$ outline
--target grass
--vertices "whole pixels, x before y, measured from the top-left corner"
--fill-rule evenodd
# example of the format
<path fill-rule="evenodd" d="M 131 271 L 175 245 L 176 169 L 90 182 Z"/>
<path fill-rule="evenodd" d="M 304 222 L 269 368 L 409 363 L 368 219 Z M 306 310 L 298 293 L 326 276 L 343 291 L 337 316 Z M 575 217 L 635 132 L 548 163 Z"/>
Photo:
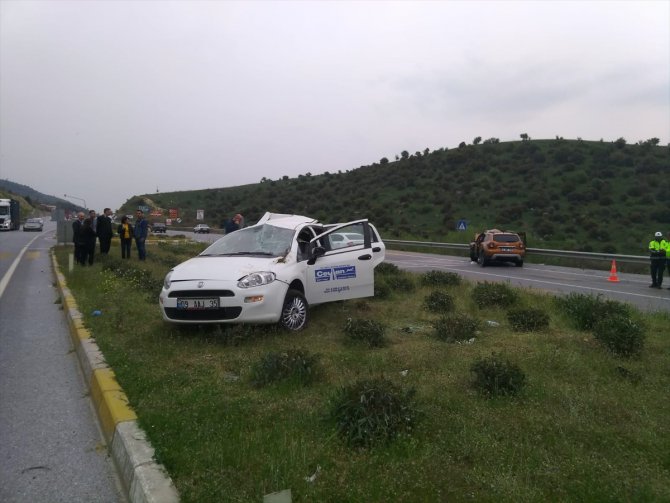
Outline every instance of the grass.
<path fill-rule="evenodd" d="M 665 335 L 670 318 L 667 312 L 644 315 L 649 327 L 645 348 L 637 358 L 621 359 L 604 350 L 589 332 L 575 330 L 557 311 L 551 297 L 519 291 L 518 305 L 544 309 L 550 316 L 549 327 L 537 333 L 511 331 L 504 308 L 478 307 L 472 299 L 473 283 L 442 287 L 455 299 L 455 311 L 479 319 L 481 327 L 473 344 L 444 343 L 431 336 L 439 314 L 427 311 L 422 304 L 432 288 L 424 286 L 383 299 L 363 299 L 313 307 L 311 324 L 297 335 L 266 326 L 175 326 L 162 322 L 152 281 L 137 282 L 132 274 L 117 277 L 113 272 L 114 258 L 101 259 L 92 267 L 67 272 L 67 248 L 56 248 L 56 255 L 85 319 L 129 399 L 156 450 L 156 455 L 174 480 L 184 502 L 261 501 L 262 495 L 291 487 L 294 502 L 557 501 L 667 501 L 670 484 L 670 402 L 666 399 L 670 383 L 670 340 Z M 412 433 L 371 449 L 355 449 L 344 444 L 327 418 L 329 400 L 337 389 L 361 379 L 383 377 L 404 388 L 414 387 L 421 419 Z M 324 377 L 308 387 L 285 381 L 256 389 L 251 382 L 252 369 L 266 354 L 300 348 L 319 355 Z M 518 365 L 526 375 L 526 386 L 519 396 L 486 399 L 472 388 L 471 364 L 496 352 Z M 141 264 L 134 258 L 123 266 L 146 269 L 158 281 L 172 264 L 198 252 L 186 243 L 175 246 L 165 243 L 150 247 L 147 261 Z M 383 321 L 389 344 L 381 349 L 349 344 L 343 329 L 347 317 Z M 304 480 L 320 468 L 314 482 Z M 95 308 L 102 311 L 101 317 L 89 315 Z"/>

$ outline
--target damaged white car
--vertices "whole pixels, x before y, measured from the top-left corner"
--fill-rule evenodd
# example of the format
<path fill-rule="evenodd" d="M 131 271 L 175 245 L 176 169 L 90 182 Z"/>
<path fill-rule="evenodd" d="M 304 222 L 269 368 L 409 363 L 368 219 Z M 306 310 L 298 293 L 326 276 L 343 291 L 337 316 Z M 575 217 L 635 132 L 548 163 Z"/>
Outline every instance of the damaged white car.
<path fill-rule="evenodd" d="M 374 268 L 385 259 L 385 247 L 373 225 L 365 219 L 339 224 L 324 225 L 314 219 L 297 215 L 266 213 L 257 224 L 226 235 L 214 243 L 197 256 L 177 266 L 166 275 L 159 301 L 164 320 L 177 323 L 279 323 L 288 330 L 299 331 L 307 325 L 309 306 L 333 301 L 374 296 Z M 362 235 L 362 241 L 352 240 L 347 247 L 334 240 L 344 233 Z"/>

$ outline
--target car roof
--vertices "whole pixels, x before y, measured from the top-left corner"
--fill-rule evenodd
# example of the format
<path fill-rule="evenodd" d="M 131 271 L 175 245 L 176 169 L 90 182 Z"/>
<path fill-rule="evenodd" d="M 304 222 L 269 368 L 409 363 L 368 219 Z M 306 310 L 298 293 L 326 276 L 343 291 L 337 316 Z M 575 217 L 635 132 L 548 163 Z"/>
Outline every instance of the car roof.
<path fill-rule="evenodd" d="M 271 225 L 278 227 L 290 229 L 294 229 L 301 225 L 318 223 L 318 220 L 300 215 L 295 215 L 274 213 L 266 212 L 256 225 L 259 225 L 271 222 Z"/>

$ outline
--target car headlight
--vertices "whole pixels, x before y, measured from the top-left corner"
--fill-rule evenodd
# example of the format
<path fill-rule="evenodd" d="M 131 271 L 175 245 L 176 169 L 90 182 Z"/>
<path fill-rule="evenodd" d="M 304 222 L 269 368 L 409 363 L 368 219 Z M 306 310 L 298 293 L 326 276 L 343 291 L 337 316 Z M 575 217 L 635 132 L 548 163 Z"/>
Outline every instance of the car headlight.
<path fill-rule="evenodd" d="M 170 288 L 171 284 L 171 283 L 170 279 L 173 272 L 174 271 L 169 271 L 166 275 L 164 279 L 164 285 L 163 285 L 166 290 Z"/>
<path fill-rule="evenodd" d="M 276 279 L 275 273 L 266 271 L 264 272 L 256 272 L 243 277 L 238 282 L 238 287 L 243 288 L 247 288 L 259 286 L 268 284 L 272 282 Z"/>

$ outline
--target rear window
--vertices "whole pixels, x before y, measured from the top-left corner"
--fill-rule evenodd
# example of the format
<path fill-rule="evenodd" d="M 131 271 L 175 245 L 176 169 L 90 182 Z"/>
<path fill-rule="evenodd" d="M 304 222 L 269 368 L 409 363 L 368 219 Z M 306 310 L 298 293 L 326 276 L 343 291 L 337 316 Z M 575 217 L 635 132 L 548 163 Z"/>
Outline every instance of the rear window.
<path fill-rule="evenodd" d="M 512 243 L 519 242 L 520 240 L 519 236 L 515 234 L 495 234 L 493 237 L 494 241 L 505 243 Z"/>

